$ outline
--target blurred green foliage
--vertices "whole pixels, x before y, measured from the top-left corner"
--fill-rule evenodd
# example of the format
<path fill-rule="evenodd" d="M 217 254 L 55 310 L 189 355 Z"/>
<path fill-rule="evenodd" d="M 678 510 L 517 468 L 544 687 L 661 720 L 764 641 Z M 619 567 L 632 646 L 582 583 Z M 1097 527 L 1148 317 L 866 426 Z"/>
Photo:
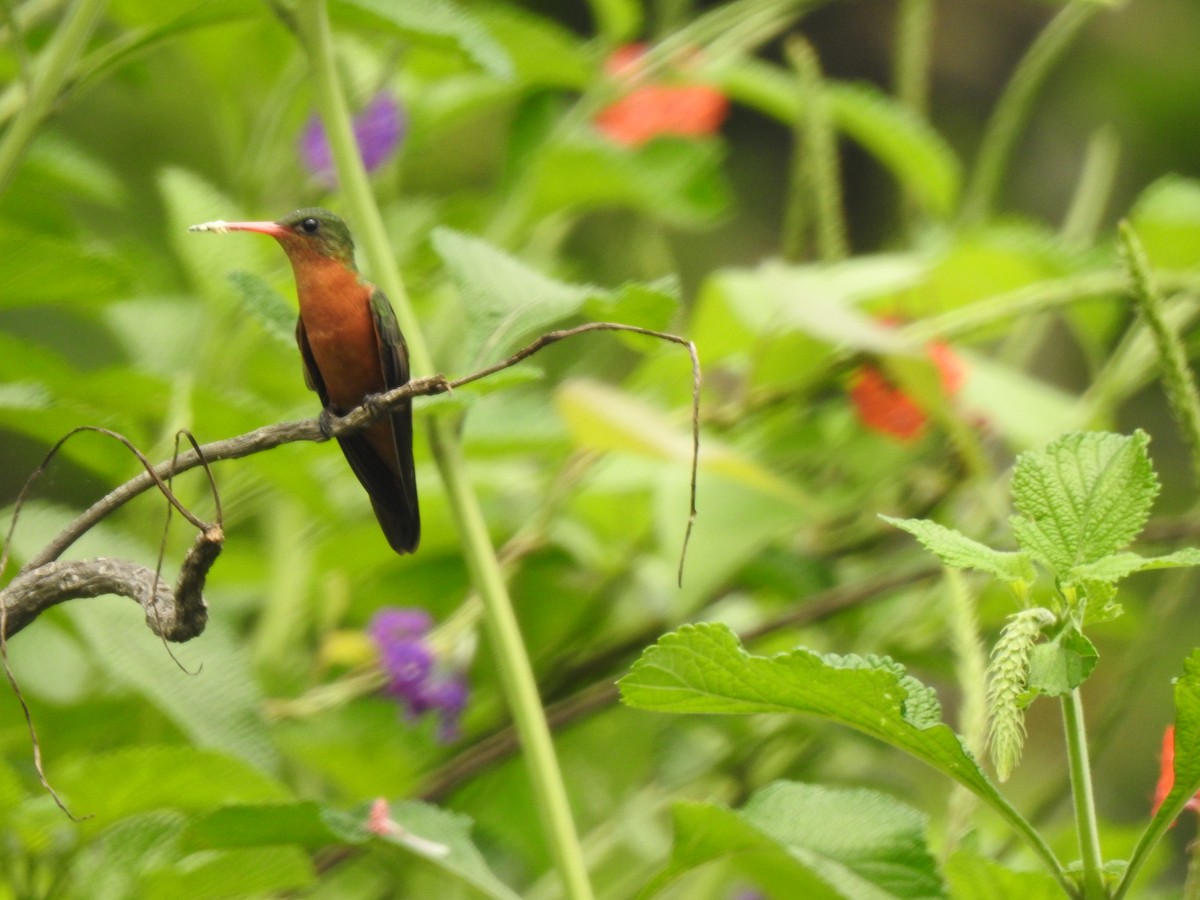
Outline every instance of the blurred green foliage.
<path fill-rule="evenodd" d="M 983 686 L 961 683 L 947 590 L 913 544 L 876 515 L 932 517 L 989 538 L 1005 526 L 1004 478 L 1015 454 L 1080 427 L 1146 428 L 1166 487 L 1148 535 L 1164 553 L 1197 533 L 1195 482 L 1155 381 L 1157 356 L 1131 306 L 1110 226 L 1129 217 L 1168 297 L 1168 317 L 1193 350 L 1200 283 L 1200 205 L 1194 56 L 1200 15 L 1193 4 L 940 3 L 921 76 L 926 104 L 895 97 L 888 61 L 898 58 L 893 15 L 920 4 L 746 0 L 725 4 L 604 0 L 574 4 L 337 0 L 331 6 L 343 79 L 355 110 L 388 90 L 408 116 L 401 152 L 372 175 L 396 256 L 442 372 L 459 376 L 559 324 L 598 318 L 672 330 L 696 341 L 704 369 L 699 510 L 681 589 L 674 579 L 688 508 L 690 367 L 679 347 L 625 335 L 591 334 L 551 347 L 505 378 L 416 406 L 433 414 L 465 412 L 464 445 L 544 692 L 598 895 L 717 897 L 797 879 L 794 859 L 759 871 L 719 847 L 819 841 L 789 832 L 773 804 L 783 795 L 836 813 L 855 803 L 897 805 L 908 824 L 872 845 L 882 854 L 926 831 L 957 852 L 942 870 L 921 859 L 912 896 L 984 897 L 1046 888 L 990 862 L 1033 863 L 997 818 L 959 813 L 944 781 L 862 736 L 797 717 L 673 718 L 616 706 L 611 686 L 661 633 L 688 621 L 719 620 L 752 639 L 762 655 L 803 645 L 840 654 L 888 653 L 936 688 L 950 711 Z M 486 641 L 474 644 L 470 582 L 444 495 L 418 423 L 417 461 L 425 526 L 420 553 L 400 560 L 387 551 L 360 488 L 335 447 L 297 443 L 216 467 L 228 539 L 206 589 L 212 619 L 204 636 L 168 654 L 127 599 L 67 603 L 12 639 L 8 654 L 37 724 L 49 779 L 84 822 L 67 820 L 37 783 L 26 724 L 13 698 L 0 705 L 0 897 L 558 896 Z M 250 235 L 188 235 L 193 222 L 272 217 L 339 197 L 304 168 L 297 143 L 313 109 L 304 57 L 287 25 L 289 3 L 28 0 L 3 4 L 0 32 L 0 141 L 19 149 L 0 200 L 0 488 L 7 508 L 48 446 L 79 423 L 119 430 L 154 460 L 168 458 L 180 427 L 206 442 L 317 413 L 290 336 L 291 271 L 275 245 Z M 1106 661 L 1086 691 L 1106 852 L 1121 853 L 1147 816 L 1171 678 L 1197 640 L 1187 605 L 1191 576 L 1168 572 L 1131 583 L 1124 619 L 1095 631 Z M 373 662 L 360 632 L 378 608 L 400 605 L 452 618 L 474 691 L 458 744 L 439 745 L 432 721 L 405 722 L 387 697 L 348 688 Z M 615 47 L 648 39 L 647 78 L 711 84 L 734 103 L 723 133 L 621 146 L 591 125 L 596 112 L 628 88 L 603 73 Z M 88 434 L 68 441 L 21 515 L 11 547 L 18 566 L 94 499 L 139 471 L 121 447 Z M 1033 712 L 1025 761 L 1007 792 L 1054 840 L 1072 833 L 1057 732 Z M 104 521 L 70 551 L 154 562 L 166 513 L 160 498 L 147 494 Z M 906 442 L 863 426 L 849 390 L 864 366 L 875 366 L 919 405 L 927 425 Z M 988 119 L 1028 46 L 1065 5 L 1082 21 L 1014 121 Z M 802 151 L 823 121 L 842 141 L 837 201 L 852 254 L 821 259 L 822 212 L 808 189 L 817 163 Z M 46 76 L 47 52 L 86 6 L 100 14 L 23 147 L 13 138 Z M 982 144 L 1008 127 L 999 191 L 969 223 L 960 217 Z M 425 858 L 366 830 L 369 800 L 394 799 L 392 818 L 450 851 Z M 784 61 L 781 38 L 807 33 L 827 74 L 813 90 Z M 1178 891 L 1187 824 L 1150 866 L 1164 897 Z M 1005 595 L 969 581 L 985 636 L 1014 610 Z M 946 339 L 967 375 L 951 397 L 923 345 Z M 175 487 L 202 517 L 214 514 L 203 477 L 189 473 Z M 168 576 L 192 539 L 176 518 L 166 545 Z M 719 844 L 672 846 L 673 828 Z"/>

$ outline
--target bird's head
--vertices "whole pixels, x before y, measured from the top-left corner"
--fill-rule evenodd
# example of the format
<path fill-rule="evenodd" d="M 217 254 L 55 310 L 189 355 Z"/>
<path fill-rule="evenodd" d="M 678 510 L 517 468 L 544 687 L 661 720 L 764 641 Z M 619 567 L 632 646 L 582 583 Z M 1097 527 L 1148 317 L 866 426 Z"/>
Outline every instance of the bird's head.
<path fill-rule="evenodd" d="M 189 231 L 205 231 L 221 233 L 232 231 L 247 231 L 270 235 L 278 241 L 294 264 L 311 259 L 335 259 L 355 269 L 353 240 L 344 220 L 328 210 L 314 207 L 297 210 L 274 222 L 265 221 L 229 222 L 217 221 L 191 226 Z"/>

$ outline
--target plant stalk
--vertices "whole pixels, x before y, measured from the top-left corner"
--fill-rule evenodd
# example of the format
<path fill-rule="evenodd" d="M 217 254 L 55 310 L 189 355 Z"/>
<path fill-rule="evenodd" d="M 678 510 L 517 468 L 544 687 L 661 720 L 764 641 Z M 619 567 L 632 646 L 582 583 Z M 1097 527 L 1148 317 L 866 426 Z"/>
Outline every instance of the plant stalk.
<path fill-rule="evenodd" d="M 106 6 L 106 0 L 77 0 L 36 61 L 33 67 L 33 77 L 21 107 L 0 141 L 0 195 L 6 191 L 26 151 L 36 134 L 38 128 L 51 112 L 69 75 L 71 67 L 84 49 Z"/>
<path fill-rule="evenodd" d="M 1076 689 L 1062 698 L 1064 725 L 1067 742 L 1069 768 L 1082 868 L 1082 897 L 1086 900 L 1104 900 L 1109 896 L 1103 880 L 1103 865 L 1093 793 L 1080 691 Z"/>
<path fill-rule="evenodd" d="M 500 677 L 524 751 L 536 805 L 567 897 L 573 900 L 591 900 L 592 892 L 545 713 L 496 553 L 491 543 L 478 499 L 470 482 L 455 428 L 443 418 L 427 417 L 430 442 L 460 534 L 466 559 L 483 603 L 485 626 L 494 646 Z M 344 199 L 362 237 L 362 248 L 374 279 L 393 302 L 399 323 L 406 338 L 413 373 L 433 373 L 432 359 L 393 256 L 383 222 L 354 138 L 349 111 L 339 81 L 325 0 L 302 0 L 297 7 L 297 24 L 311 62 L 318 108 L 327 132 Z"/>

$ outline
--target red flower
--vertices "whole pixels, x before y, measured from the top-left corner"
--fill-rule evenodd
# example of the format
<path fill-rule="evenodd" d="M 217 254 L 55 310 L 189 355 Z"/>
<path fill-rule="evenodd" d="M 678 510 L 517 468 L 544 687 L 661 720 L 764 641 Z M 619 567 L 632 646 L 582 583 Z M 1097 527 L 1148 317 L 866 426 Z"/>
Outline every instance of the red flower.
<path fill-rule="evenodd" d="M 915 440 L 923 434 L 927 421 L 927 416 L 917 403 L 888 379 L 880 369 L 872 365 L 862 365 L 851 376 L 849 394 L 859 419 L 866 427 L 907 443 Z M 939 370 L 942 390 L 948 397 L 957 394 L 965 381 L 965 365 L 945 342 L 935 342 L 927 345 L 927 353 Z"/>
<path fill-rule="evenodd" d="M 599 112 L 594 121 L 598 130 L 617 143 L 629 146 L 638 146 L 658 136 L 667 135 L 690 137 L 713 134 L 717 131 L 728 113 L 729 103 L 727 97 L 708 85 L 680 83 L 640 85 Z M 605 70 L 611 76 L 620 80 L 635 81 L 646 49 L 644 44 L 631 44 L 620 48 L 606 61 Z"/>
<path fill-rule="evenodd" d="M 1174 780 L 1175 730 L 1173 725 L 1168 725 L 1164 731 L 1160 761 L 1160 773 L 1158 782 L 1155 789 L 1154 802 L 1151 815 L 1155 815 L 1173 786 Z M 1185 808 L 1200 812 L 1200 792 L 1187 801 Z"/>

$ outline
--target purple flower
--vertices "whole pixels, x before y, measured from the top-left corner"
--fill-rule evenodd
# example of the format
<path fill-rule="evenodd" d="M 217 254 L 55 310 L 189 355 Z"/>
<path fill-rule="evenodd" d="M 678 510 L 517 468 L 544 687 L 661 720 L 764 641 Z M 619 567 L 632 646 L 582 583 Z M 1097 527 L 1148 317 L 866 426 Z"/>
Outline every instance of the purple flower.
<path fill-rule="evenodd" d="M 458 675 L 450 675 L 440 679 L 428 680 L 423 684 L 419 695 L 412 706 L 421 712 L 436 711 L 439 717 L 438 737 L 444 744 L 456 740 L 459 734 L 459 720 L 468 700 L 469 689 L 465 679 Z"/>
<path fill-rule="evenodd" d="M 415 719 L 431 711 L 439 716 L 438 740 L 449 742 L 457 739 L 459 720 L 467 702 L 469 690 L 465 679 L 459 674 L 438 666 L 435 652 L 426 639 L 433 621 L 424 610 L 408 608 L 384 608 L 374 616 L 367 629 L 378 649 L 380 666 L 389 678 L 385 691 L 401 704 L 406 718 Z"/>
<path fill-rule="evenodd" d="M 407 123 L 404 112 L 397 99 L 384 90 L 376 95 L 364 110 L 353 119 L 353 131 L 364 164 L 368 171 L 376 170 L 397 151 L 406 133 Z M 313 115 L 302 132 L 299 144 L 301 157 L 306 167 L 324 183 L 331 185 L 336 181 L 331 152 L 324 129 L 318 117 Z"/>

